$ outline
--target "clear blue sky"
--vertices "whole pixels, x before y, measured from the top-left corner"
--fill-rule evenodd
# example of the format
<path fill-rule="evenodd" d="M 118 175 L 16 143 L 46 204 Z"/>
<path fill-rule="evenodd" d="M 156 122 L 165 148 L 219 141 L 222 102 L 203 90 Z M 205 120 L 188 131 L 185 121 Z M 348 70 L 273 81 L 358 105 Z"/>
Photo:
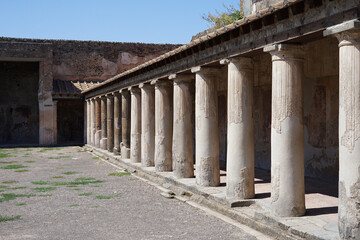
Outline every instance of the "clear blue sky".
<path fill-rule="evenodd" d="M 208 28 L 208 23 L 200 17 L 205 13 L 210 12 L 214 13 L 216 9 L 220 11 L 224 9 L 222 4 L 233 5 L 238 9 L 240 0 L 121 0 L 0 0 L 0 36 L 24 38 L 56 39 L 89 40 L 128 42 L 163 43 L 188 43 L 192 36 Z"/>

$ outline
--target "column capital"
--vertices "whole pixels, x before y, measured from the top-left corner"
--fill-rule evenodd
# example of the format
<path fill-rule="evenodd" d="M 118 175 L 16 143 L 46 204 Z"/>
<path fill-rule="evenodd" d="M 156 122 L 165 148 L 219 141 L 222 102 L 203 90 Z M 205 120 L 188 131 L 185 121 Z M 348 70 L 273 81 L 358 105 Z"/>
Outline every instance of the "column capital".
<path fill-rule="evenodd" d="M 350 30 L 335 34 L 335 37 L 338 39 L 339 43 L 339 47 L 345 46 L 349 46 L 360 45 L 360 29 L 353 29 L 351 30 Z"/>
<path fill-rule="evenodd" d="M 172 74 L 168 77 L 169 79 L 174 81 L 174 84 L 185 83 L 187 82 L 191 82 L 195 80 L 195 75 L 193 74 Z"/>
<path fill-rule="evenodd" d="M 241 66 L 243 68 L 251 68 L 252 70 L 254 62 L 253 59 L 254 58 L 249 57 L 238 56 L 229 58 L 221 60 L 220 59 L 220 64 L 225 65 L 227 65 L 231 63 L 237 65 Z"/>
<path fill-rule="evenodd" d="M 153 85 L 156 87 L 154 88 L 163 87 L 171 86 L 171 82 L 170 81 L 155 79 L 151 81 L 151 85 Z"/>
<path fill-rule="evenodd" d="M 216 67 L 206 67 L 199 66 L 191 68 L 191 72 L 194 73 L 207 73 L 211 74 L 214 73 L 214 74 L 221 70 L 220 68 Z"/>
<path fill-rule="evenodd" d="M 124 89 L 120 89 L 119 92 L 120 94 L 125 95 L 129 94 L 129 90 L 125 88 Z"/>
<path fill-rule="evenodd" d="M 115 91 L 117 92 L 112 92 L 112 95 L 115 96 L 119 96 L 120 95 L 120 91 Z"/>
<path fill-rule="evenodd" d="M 113 93 L 109 93 L 105 94 L 105 97 L 108 98 L 113 98 Z"/>
<path fill-rule="evenodd" d="M 132 94 L 141 92 L 140 91 L 140 89 L 139 88 L 135 86 L 132 86 L 128 88 L 128 91 Z"/>
<path fill-rule="evenodd" d="M 274 45 L 265 46 L 263 50 L 264 52 L 268 52 L 272 55 L 273 59 L 272 58 L 273 61 L 280 60 L 284 60 L 289 59 L 303 61 L 305 53 L 304 49 L 302 45 L 292 44 L 272 44 Z"/>
<path fill-rule="evenodd" d="M 150 89 L 154 87 L 149 83 L 140 83 L 139 86 L 140 89 Z"/>

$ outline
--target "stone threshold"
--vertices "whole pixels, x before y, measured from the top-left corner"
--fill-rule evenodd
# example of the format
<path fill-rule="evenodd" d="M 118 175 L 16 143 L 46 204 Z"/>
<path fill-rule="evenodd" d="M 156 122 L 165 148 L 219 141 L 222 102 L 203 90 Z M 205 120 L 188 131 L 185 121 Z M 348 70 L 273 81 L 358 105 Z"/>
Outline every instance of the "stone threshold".
<path fill-rule="evenodd" d="M 173 196 L 182 201 L 191 201 L 205 206 L 251 228 L 263 233 L 276 239 L 284 239 L 288 240 L 293 239 L 326 240 L 339 240 L 339 236 L 337 223 L 320 217 L 307 217 L 309 216 L 280 218 L 271 214 L 269 210 L 269 199 L 253 199 L 236 201 L 232 201 L 225 198 L 225 186 L 213 187 L 204 187 L 196 185 L 195 178 L 178 179 L 173 176 L 172 172 L 155 172 L 155 167 L 142 167 L 140 163 L 131 163 L 129 159 L 123 159 L 119 156 L 104 150 L 87 145 L 84 148 L 95 155 L 109 162 L 127 170 L 135 175 L 161 186 L 166 194 Z"/>

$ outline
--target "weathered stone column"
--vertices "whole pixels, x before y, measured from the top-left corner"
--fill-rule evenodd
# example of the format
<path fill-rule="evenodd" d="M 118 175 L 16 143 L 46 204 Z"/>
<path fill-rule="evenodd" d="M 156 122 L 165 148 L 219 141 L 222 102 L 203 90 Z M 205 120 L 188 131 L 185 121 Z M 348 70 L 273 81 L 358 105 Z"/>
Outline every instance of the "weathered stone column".
<path fill-rule="evenodd" d="M 130 105 L 131 105 L 130 95 L 128 90 L 123 89 L 119 92 L 121 92 L 122 99 L 121 101 L 122 105 L 121 114 L 122 139 L 121 146 L 121 157 L 124 158 L 130 158 L 130 138 L 131 118 L 131 109 Z"/>
<path fill-rule="evenodd" d="M 95 130 L 94 143 L 95 147 L 96 147 L 100 148 L 101 132 L 101 99 L 102 98 L 98 97 L 94 99 L 95 103 Z"/>
<path fill-rule="evenodd" d="M 174 109 L 173 116 L 173 152 L 172 156 L 173 160 L 173 170 L 175 177 L 180 178 L 190 178 L 194 176 L 194 162 L 193 155 L 194 151 L 193 146 L 193 132 L 192 113 L 193 109 L 191 92 L 190 90 L 192 82 L 195 78 L 194 74 L 182 75 L 179 76 L 174 74 L 168 78 L 173 79 L 173 105 Z"/>
<path fill-rule="evenodd" d="M 114 146 L 114 98 L 112 94 L 106 94 L 107 104 L 107 118 L 106 116 L 107 122 L 107 149 L 109 152 L 113 152 Z"/>
<path fill-rule="evenodd" d="M 271 207 L 274 213 L 279 216 L 287 217 L 302 216 L 305 212 L 305 198 L 304 175 L 304 138 L 303 115 L 303 63 L 304 53 L 301 47 L 296 45 L 279 44 L 267 47 L 263 50 L 272 54 L 272 113 L 271 136 Z"/>
<path fill-rule="evenodd" d="M 227 180 L 226 187 L 226 197 L 233 198 L 247 199 L 255 197 L 254 182 L 254 135 L 253 112 L 253 84 L 254 75 L 253 62 L 251 58 L 239 57 L 223 61 L 228 64 L 228 118 L 227 166 L 226 176 Z"/>
<path fill-rule="evenodd" d="M 96 101 L 93 97 L 93 99 L 91 99 L 91 142 L 92 146 L 95 146 L 95 138 L 96 126 L 96 122 L 94 121 L 96 121 L 95 117 L 96 119 L 95 112 L 95 107 Z"/>
<path fill-rule="evenodd" d="M 218 118 L 218 103 L 216 79 L 218 78 L 219 69 L 213 68 L 197 67 L 192 69 L 192 73 L 196 73 L 195 86 L 195 102 L 196 150 L 196 184 L 203 186 L 218 186 L 220 182 L 219 150 Z"/>
<path fill-rule="evenodd" d="M 157 80 L 152 80 L 151 84 L 155 85 L 155 170 L 159 172 L 172 171 L 172 94 L 171 83 Z"/>
<path fill-rule="evenodd" d="M 113 92 L 114 98 L 114 147 L 113 151 L 115 155 L 119 155 L 120 153 L 121 132 L 121 97 L 119 92 L 115 92 L 114 94 Z"/>
<path fill-rule="evenodd" d="M 339 212 L 338 214 L 339 232 L 342 239 L 360 239 L 360 160 L 360 70 L 360 29 L 343 32 L 336 35 L 339 41 Z"/>
<path fill-rule="evenodd" d="M 142 166 L 148 167 L 149 166 L 154 166 L 155 142 L 155 99 L 154 86 L 147 84 L 142 83 L 138 86 L 141 90 L 141 160 Z"/>
<path fill-rule="evenodd" d="M 131 162 L 135 163 L 137 162 L 141 162 L 141 98 L 140 89 L 136 87 L 130 87 L 129 90 L 131 94 L 131 130 L 130 135 L 131 133 L 130 144 L 130 156 Z"/>
<path fill-rule="evenodd" d="M 102 96 L 101 99 L 101 134 L 100 147 L 105 150 L 107 149 L 107 98 L 104 96 Z"/>
<path fill-rule="evenodd" d="M 87 108 L 86 109 L 86 122 L 87 124 L 86 123 L 87 139 L 86 144 L 90 144 L 91 142 L 91 101 L 92 100 L 88 99 L 86 101 Z"/>

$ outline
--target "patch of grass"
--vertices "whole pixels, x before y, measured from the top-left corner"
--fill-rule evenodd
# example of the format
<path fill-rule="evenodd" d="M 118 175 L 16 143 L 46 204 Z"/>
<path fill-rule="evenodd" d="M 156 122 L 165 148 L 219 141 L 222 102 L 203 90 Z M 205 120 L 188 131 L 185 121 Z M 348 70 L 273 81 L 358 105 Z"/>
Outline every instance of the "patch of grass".
<path fill-rule="evenodd" d="M 26 172 L 30 171 L 26 169 L 22 169 L 20 170 L 16 170 L 13 172 Z"/>
<path fill-rule="evenodd" d="M 9 187 L 8 186 L 2 185 L 0 185 L 0 189 L 4 189 Z"/>
<path fill-rule="evenodd" d="M 30 148 L 26 148 L 28 149 L 25 149 L 25 151 L 32 151 L 34 149 Z"/>
<path fill-rule="evenodd" d="M 17 164 L 15 165 L 9 165 L 2 167 L 0 167 L 2 169 L 14 169 L 25 168 L 29 166 L 19 165 L 21 164 Z"/>
<path fill-rule="evenodd" d="M 25 155 L 21 156 L 24 158 L 29 157 L 31 156 Z M 25 162 L 26 162 L 26 161 L 25 160 Z"/>
<path fill-rule="evenodd" d="M 78 188 L 73 188 L 72 190 L 76 191 L 80 191 L 82 189 Z"/>
<path fill-rule="evenodd" d="M 35 187 L 37 188 L 32 188 L 32 190 L 39 192 L 47 192 L 56 190 L 56 187 Z"/>
<path fill-rule="evenodd" d="M 69 158 L 72 156 L 60 156 L 56 157 L 50 157 L 47 159 L 58 159 Z"/>
<path fill-rule="evenodd" d="M 85 192 L 87 193 L 82 193 L 78 195 L 80 196 L 89 196 L 93 194 L 92 192 Z"/>
<path fill-rule="evenodd" d="M 30 161 L 24 161 L 27 163 L 34 163 L 36 161 L 32 160 Z"/>
<path fill-rule="evenodd" d="M 119 197 L 122 195 L 120 194 L 116 194 L 114 195 L 98 195 L 94 197 L 97 199 L 110 199 L 114 198 Z"/>
<path fill-rule="evenodd" d="M 76 207 L 81 205 L 78 204 L 74 204 L 70 205 L 70 207 Z"/>
<path fill-rule="evenodd" d="M 15 163 L 18 161 L 0 161 L 0 164 L 8 164 Z"/>
<path fill-rule="evenodd" d="M 2 158 L 6 158 L 10 157 L 10 154 L 6 153 L 0 153 L 0 160 Z"/>
<path fill-rule="evenodd" d="M 78 174 L 78 172 L 70 171 L 66 172 L 61 173 L 63 174 L 68 175 Z"/>
<path fill-rule="evenodd" d="M 67 185 L 67 187 L 71 188 L 76 187 L 78 186 L 74 185 Z"/>
<path fill-rule="evenodd" d="M 101 158 L 97 157 L 93 157 L 92 159 L 99 160 Z"/>
<path fill-rule="evenodd" d="M 16 206 L 25 206 L 27 204 L 25 203 L 20 203 L 16 204 Z"/>
<path fill-rule="evenodd" d="M 78 182 L 83 181 L 92 181 L 97 179 L 90 177 L 87 178 L 83 177 L 81 178 L 76 178 L 75 181 L 80 181 Z"/>
<path fill-rule="evenodd" d="M 138 180 L 140 179 L 134 178 L 131 178 L 127 180 L 131 181 Z"/>
<path fill-rule="evenodd" d="M 51 194 L 42 194 L 37 196 L 44 197 L 51 197 L 53 195 Z"/>
<path fill-rule="evenodd" d="M 79 178 L 74 181 L 66 182 L 60 182 L 42 181 L 33 181 L 32 184 L 37 185 L 45 185 L 62 186 L 75 187 L 79 185 L 84 185 L 89 184 L 100 183 L 105 182 L 101 180 L 97 180 L 93 178 Z"/>
<path fill-rule="evenodd" d="M 96 206 L 92 206 L 92 208 L 99 208 L 99 205 L 94 205 Z"/>
<path fill-rule="evenodd" d="M 53 176 L 55 177 L 51 177 L 55 179 L 64 178 L 63 176 Z"/>
<path fill-rule="evenodd" d="M 24 186 L 18 186 L 20 187 L 15 187 L 7 188 L 10 190 L 25 189 L 28 187 Z"/>
<path fill-rule="evenodd" d="M 38 185 L 48 185 L 51 183 L 47 181 L 34 181 L 30 183 L 33 183 L 31 184 Z"/>
<path fill-rule="evenodd" d="M 1 183 L 6 184 L 18 183 L 18 181 L 12 180 L 8 181 L 4 181 Z"/>
<path fill-rule="evenodd" d="M 102 186 L 100 185 L 94 185 L 91 187 L 96 187 L 97 188 Z"/>
<path fill-rule="evenodd" d="M 61 150 L 61 148 L 44 148 L 39 151 L 40 152 L 52 151 L 57 150 Z"/>
<path fill-rule="evenodd" d="M 110 176 L 116 176 L 120 177 L 126 175 L 131 175 L 131 173 L 129 172 L 114 172 L 116 173 L 111 173 L 107 175 Z"/>
<path fill-rule="evenodd" d="M 56 167 L 56 169 L 64 169 L 64 167 Z"/>
<path fill-rule="evenodd" d="M 21 216 L 19 215 L 13 217 L 5 216 L 0 215 L 0 222 L 13 221 L 17 220 L 21 218 Z"/>
<path fill-rule="evenodd" d="M 32 197 L 37 195 L 33 194 L 21 194 L 7 193 L 3 193 L 1 194 L 2 198 L 0 198 L 0 203 L 3 202 L 13 200 L 19 197 L 29 197 L 27 198 Z"/>

